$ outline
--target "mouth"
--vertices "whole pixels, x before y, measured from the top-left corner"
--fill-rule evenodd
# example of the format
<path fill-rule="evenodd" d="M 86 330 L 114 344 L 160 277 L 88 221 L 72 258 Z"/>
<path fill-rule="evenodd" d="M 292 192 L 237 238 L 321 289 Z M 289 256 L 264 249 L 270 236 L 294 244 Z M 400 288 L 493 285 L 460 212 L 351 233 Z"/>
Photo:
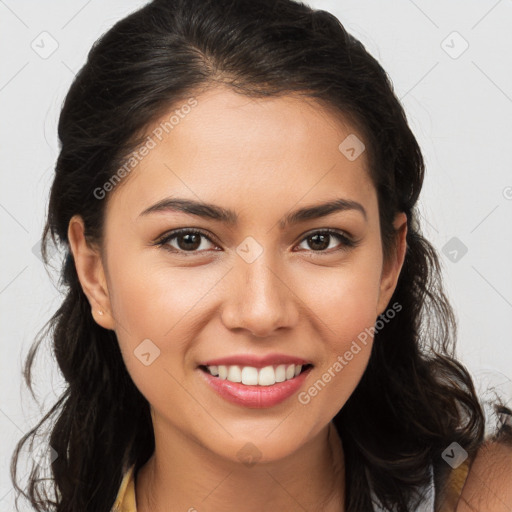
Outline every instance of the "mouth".
<path fill-rule="evenodd" d="M 200 365 L 199 369 L 205 373 L 217 379 L 239 384 L 246 386 L 259 386 L 266 387 L 275 385 L 275 384 L 293 380 L 302 374 L 307 372 L 314 366 L 311 364 L 291 364 L 268 365 L 260 368 L 252 366 L 230 365 Z"/>
<path fill-rule="evenodd" d="M 289 399 L 303 387 L 312 370 L 313 365 L 302 360 L 298 360 L 292 364 L 289 360 L 285 363 L 262 366 L 251 366 L 231 364 L 213 364 L 200 364 L 197 369 L 208 387 L 222 398 L 238 406 L 253 408 L 270 408 L 282 403 Z M 287 401 L 290 405 L 294 402 Z"/>

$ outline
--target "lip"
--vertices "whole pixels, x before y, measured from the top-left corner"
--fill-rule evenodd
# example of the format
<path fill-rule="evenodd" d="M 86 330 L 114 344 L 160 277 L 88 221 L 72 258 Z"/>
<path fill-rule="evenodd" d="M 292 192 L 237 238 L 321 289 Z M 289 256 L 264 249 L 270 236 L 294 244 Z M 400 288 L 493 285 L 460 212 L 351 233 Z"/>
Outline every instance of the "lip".
<path fill-rule="evenodd" d="M 292 364 L 301 365 L 312 364 L 311 362 L 298 357 L 282 354 L 268 354 L 264 356 L 260 356 L 245 354 L 247 355 L 241 354 L 201 362 L 198 366 L 214 366 L 223 365 L 228 366 L 232 365 L 245 366 L 249 366 L 257 368 L 263 368 L 267 366 L 285 364 Z"/>
<path fill-rule="evenodd" d="M 198 369 L 199 373 L 203 376 L 207 384 L 223 398 L 232 403 L 246 407 L 259 409 L 272 407 L 279 404 L 296 393 L 302 385 L 311 371 L 313 367 L 310 366 L 297 376 L 290 380 L 268 386 L 244 385 L 240 383 L 235 383 L 215 377 L 204 370 Z"/>

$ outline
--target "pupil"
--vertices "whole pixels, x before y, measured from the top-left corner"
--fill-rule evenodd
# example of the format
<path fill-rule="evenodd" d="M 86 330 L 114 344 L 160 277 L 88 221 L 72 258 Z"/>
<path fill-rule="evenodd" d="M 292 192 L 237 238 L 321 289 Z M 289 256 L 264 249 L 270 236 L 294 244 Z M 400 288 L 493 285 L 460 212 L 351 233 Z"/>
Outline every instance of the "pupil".
<path fill-rule="evenodd" d="M 317 250 L 326 249 L 329 245 L 327 241 L 330 235 L 316 234 L 309 237 L 309 240 L 318 240 L 319 238 L 323 239 L 323 244 L 321 241 L 320 243 L 320 247 L 316 247 Z M 314 247 L 317 242 L 313 241 L 312 245 L 311 243 L 312 248 L 316 249 Z"/>
<path fill-rule="evenodd" d="M 185 240 L 185 244 L 179 243 L 180 249 L 184 249 L 184 250 L 188 249 L 191 250 L 196 249 L 199 247 L 200 243 L 200 235 L 193 233 L 188 233 L 190 234 L 181 235 L 178 239 L 179 241 L 184 240 Z M 195 241 L 191 240 L 191 238 L 194 238 L 195 237 Z M 192 244 L 192 248 L 191 246 L 186 244 Z"/>

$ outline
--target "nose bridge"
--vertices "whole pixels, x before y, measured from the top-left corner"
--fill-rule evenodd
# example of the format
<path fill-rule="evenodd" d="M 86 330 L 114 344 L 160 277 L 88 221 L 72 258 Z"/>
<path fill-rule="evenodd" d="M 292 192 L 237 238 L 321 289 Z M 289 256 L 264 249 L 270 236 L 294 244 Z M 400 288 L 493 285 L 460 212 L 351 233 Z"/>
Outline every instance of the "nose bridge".
<path fill-rule="evenodd" d="M 228 290 L 229 295 L 227 299 L 223 313 L 224 324 L 229 328 L 244 328 L 250 331 L 256 336 L 267 336 L 280 327 L 291 327 L 298 317 L 293 294 L 286 284 L 280 265 L 277 264 L 270 251 L 262 251 L 255 258 L 256 248 L 248 241 L 248 246 L 241 245 L 237 251 L 242 250 L 242 255 L 235 260 L 235 267 L 231 273 L 232 277 L 232 289 Z M 248 253 L 252 257 L 245 257 Z M 244 249 L 250 249 L 244 253 Z"/>

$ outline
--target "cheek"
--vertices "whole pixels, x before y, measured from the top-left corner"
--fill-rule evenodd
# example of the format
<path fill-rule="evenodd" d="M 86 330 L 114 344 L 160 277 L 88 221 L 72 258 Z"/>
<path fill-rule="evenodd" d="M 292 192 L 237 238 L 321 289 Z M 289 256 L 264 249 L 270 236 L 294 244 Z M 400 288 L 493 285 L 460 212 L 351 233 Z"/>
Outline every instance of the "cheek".
<path fill-rule="evenodd" d="M 216 273 L 198 268 L 172 268 L 164 263 L 145 263 L 145 257 L 130 255 L 129 251 L 122 251 L 113 249 L 110 253 L 109 287 L 110 301 L 116 324 L 116 334 L 125 364 L 135 384 L 151 403 L 164 386 L 167 397 L 180 394 L 176 380 L 181 381 L 184 377 L 191 340 L 201 324 L 204 314 L 207 293 L 219 282 L 219 277 Z"/>
<path fill-rule="evenodd" d="M 366 368 L 371 353 L 379 292 L 380 276 L 379 262 L 371 257 L 362 257 L 355 263 L 341 268 L 336 272 L 329 272 L 315 280 L 315 287 L 309 286 L 309 292 L 304 288 L 302 292 L 307 299 L 317 321 L 315 328 L 315 334 L 324 350 L 319 351 L 322 357 L 314 379 L 310 381 L 304 393 L 298 397 L 300 403 L 315 410 L 316 415 L 326 421 L 330 420 L 344 405 L 356 387 Z"/>
<path fill-rule="evenodd" d="M 154 264 L 145 264 L 145 258 L 126 255 L 120 255 L 110 273 L 110 295 L 112 310 L 121 329 L 129 338 L 131 343 L 140 343 L 141 339 L 150 338 L 161 343 L 166 339 L 181 339 L 175 335 L 194 315 L 194 307 L 214 281 L 213 277 L 197 268 L 193 269 L 188 268 L 174 269 L 164 263 Z M 176 346 L 174 342 L 171 348 Z"/>
<path fill-rule="evenodd" d="M 198 289 L 182 276 L 176 273 L 171 274 L 170 269 L 146 268 L 140 258 L 136 265 L 135 260 L 125 255 L 117 260 L 115 267 L 110 273 L 111 288 L 110 299 L 116 325 L 116 334 L 125 365 L 135 385 L 150 403 L 157 408 L 167 408 L 169 403 L 181 403 L 180 407 L 185 407 L 183 390 L 179 384 L 184 378 L 184 360 L 186 352 L 187 324 L 191 317 L 190 309 L 200 298 Z"/>
<path fill-rule="evenodd" d="M 328 340 L 332 349 L 339 353 L 344 352 L 346 345 L 360 333 L 375 323 L 380 286 L 380 267 L 378 259 L 374 258 L 369 250 L 333 268 L 320 267 L 308 273 L 302 273 L 296 283 L 297 294 L 311 311 L 318 320 L 317 325 L 323 335 L 323 340 Z"/>
<path fill-rule="evenodd" d="M 375 298 L 368 295 L 371 291 L 360 288 L 353 292 L 348 288 L 344 291 L 340 291 L 330 304 L 328 311 L 323 310 L 324 315 L 316 333 L 320 338 L 323 350 L 319 351 L 321 358 L 313 378 L 309 380 L 307 387 L 298 399 L 302 405 L 311 407 L 309 411 L 317 417 L 319 422 L 330 421 L 345 404 L 357 386 L 366 368 L 372 350 L 375 319 Z"/>
<path fill-rule="evenodd" d="M 298 401 L 305 413 L 316 418 L 316 422 L 321 425 L 330 421 L 344 406 L 357 386 L 365 370 L 371 351 L 372 342 L 370 337 L 366 343 L 356 341 L 347 345 L 345 352 L 333 356 L 327 363 L 317 370 L 315 378 L 309 380 L 304 390 L 298 394 Z"/>

